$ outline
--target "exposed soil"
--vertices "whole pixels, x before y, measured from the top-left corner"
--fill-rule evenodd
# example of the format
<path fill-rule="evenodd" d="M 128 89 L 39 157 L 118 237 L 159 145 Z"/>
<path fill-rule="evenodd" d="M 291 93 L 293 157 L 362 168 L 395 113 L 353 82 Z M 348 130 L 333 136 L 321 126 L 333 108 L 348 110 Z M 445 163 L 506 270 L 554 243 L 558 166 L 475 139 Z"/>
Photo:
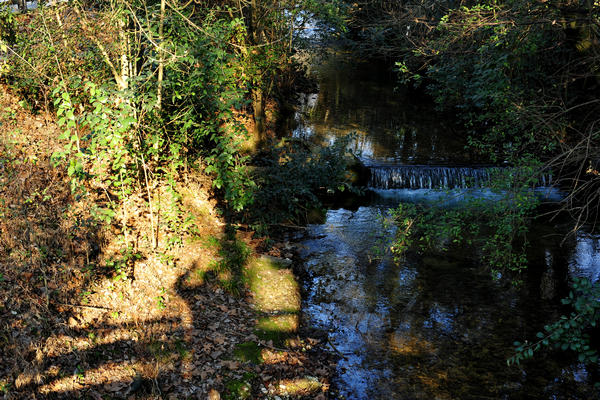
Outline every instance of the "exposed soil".
<path fill-rule="evenodd" d="M 0 301 L 0 399 L 80 398 L 101 399 L 117 398 L 140 399 L 333 398 L 329 382 L 335 363 L 317 339 L 299 335 L 299 289 L 289 262 L 261 257 L 256 249 L 270 248 L 273 255 L 295 259 L 295 250 L 288 242 L 266 247 L 264 241 L 253 239 L 252 232 L 233 229 L 220 218 L 216 200 L 211 197 L 211 178 L 191 172 L 179 181 L 180 209 L 195 217 L 196 229 L 193 235 L 172 231 L 172 225 L 159 223 L 157 248 L 150 247 L 152 225 L 143 194 L 131 197 L 122 211 L 121 223 L 105 226 L 94 222 L 93 209 L 103 201 L 101 190 L 80 198 L 72 195 L 64 168 L 51 166 L 50 156 L 58 146 L 59 130 L 49 116 L 35 115 L 18 105 L 20 100 L 0 86 Z M 167 220 L 172 197 L 156 183 L 154 203 Z M 132 249 L 131 254 L 121 253 L 125 243 Z"/>

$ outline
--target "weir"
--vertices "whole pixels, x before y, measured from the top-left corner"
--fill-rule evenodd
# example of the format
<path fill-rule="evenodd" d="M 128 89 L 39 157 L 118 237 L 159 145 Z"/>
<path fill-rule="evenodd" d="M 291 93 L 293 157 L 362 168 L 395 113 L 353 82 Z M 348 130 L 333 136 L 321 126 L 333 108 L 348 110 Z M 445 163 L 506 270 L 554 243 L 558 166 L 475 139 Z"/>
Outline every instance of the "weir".
<path fill-rule="evenodd" d="M 503 171 L 510 171 L 506 168 L 485 166 L 477 167 L 462 167 L 415 165 L 390 165 L 378 166 L 369 166 L 370 174 L 368 186 L 375 189 L 451 189 L 484 188 L 492 187 L 492 180 L 495 175 Z M 536 186 L 546 187 L 552 184 L 552 175 L 544 175 Z"/>
<path fill-rule="evenodd" d="M 358 208 L 330 208 L 323 224 L 308 225 L 300 249 L 305 277 L 305 295 L 301 315 L 307 326 L 323 333 L 332 350 L 339 358 L 334 382 L 345 399 L 372 400 L 499 398 L 568 398 L 575 399 L 598 398 L 589 395 L 591 380 L 586 369 L 577 364 L 559 365 L 537 357 L 528 361 L 526 375 L 518 368 L 502 367 L 514 353 L 513 342 L 539 330 L 561 312 L 559 300 L 566 292 L 566 280 L 569 275 L 600 279 L 600 259 L 597 255 L 600 239 L 595 235 L 563 243 L 561 238 L 572 228 L 562 221 L 535 220 L 528 235 L 530 243 L 526 258 L 531 268 L 522 287 L 509 286 L 508 278 L 495 273 L 481 259 L 482 249 L 479 244 L 452 244 L 444 253 L 438 249 L 447 245 L 443 236 L 433 249 L 396 258 L 390 251 L 396 228 L 394 211 L 400 203 L 456 207 L 475 198 L 477 202 L 523 201 L 522 192 L 506 197 L 507 188 L 496 183 L 495 174 L 521 174 L 526 178 L 533 175 L 507 165 L 491 165 L 465 151 L 465 135 L 454 131 L 430 105 L 417 103 L 407 95 L 392 91 L 397 82 L 385 80 L 384 74 L 373 65 L 339 55 L 320 70 L 319 93 L 311 98 L 310 112 L 302 113 L 301 129 L 293 134 L 325 147 L 348 133 L 355 133 L 356 139 L 351 148 L 358 159 L 352 170 L 369 190 Z M 548 175 L 540 177 L 529 187 L 545 202 L 560 201 L 563 195 Z"/>
<path fill-rule="evenodd" d="M 450 189 L 474 187 L 486 187 L 490 185 L 491 176 L 494 171 L 498 171 L 498 167 L 455 167 L 402 165 L 400 166 L 373 166 L 369 168 L 371 173 L 368 186 L 379 189 Z"/>

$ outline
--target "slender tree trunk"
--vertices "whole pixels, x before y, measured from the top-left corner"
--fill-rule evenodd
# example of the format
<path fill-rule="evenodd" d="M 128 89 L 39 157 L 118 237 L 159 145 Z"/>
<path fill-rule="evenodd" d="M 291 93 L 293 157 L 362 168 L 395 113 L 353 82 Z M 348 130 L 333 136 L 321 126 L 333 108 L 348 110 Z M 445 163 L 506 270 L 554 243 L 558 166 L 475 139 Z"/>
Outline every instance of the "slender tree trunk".
<path fill-rule="evenodd" d="M 258 81 L 254 83 L 254 87 L 251 92 L 253 114 L 255 125 L 255 136 L 258 141 L 263 141 L 265 138 L 265 94 L 262 86 L 263 82 Z M 251 47 L 260 44 L 261 34 L 260 20 L 258 12 L 259 9 L 256 0 L 250 0 L 244 11 L 244 18 L 246 22 L 249 42 Z"/>
<path fill-rule="evenodd" d="M 121 90 L 124 90 L 128 88 L 128 81 L 130 76 L 129 63 L 129 58 L 128 60 L 129 52 L 129 41 L 127 29 L 128 29 L 128 20 L 121 18 L 119 24 L 120 53 L 120 80 L 117 81 Z"/>
<path fill-rule="evenodd" d="M 158 30 L 159 38 L 159 50 L 158 48 L 159 56 L 158 76 L 157 81 L 157 106 L 159 110 L 162 108 L 162 92 L 164 76 L 164 65 L 165 61 L 164 52 L 164 24 L 166 4 L 166 0 L 161 0 L 160 11 L 160 18 Z"/>
<path fill-rule="evenodd" d="M 119 34 L 121 43 L 122 51 L 120 59 L 121 65 L 115 65 L 105 47 L 95 34 L 89 28 L 90 25 L 84 12 L 77 5 L 72 8 L 77 14 L 79 18 L 79 23 L 87 38 L 97 46 L 103 56 L 105 62 L 111 71 L 119 89 L 123 90 L 127 88 L 127 75 L 123 69 L 123 63 L 127 61 L 127 53 L 126 55 L 127 48 L 125 40 L 124 24 L 121 24 Z M 121 71 L 117 70 L 119 66 Z"/>
<path fill-rule="evenodd" d="M 252 101 L 253 113 L 255 124 L 255 134 L 259 142 L 265 140 L 265 105 L 264 92 L 261 87 L 257 87 L 252 90 Z"/>

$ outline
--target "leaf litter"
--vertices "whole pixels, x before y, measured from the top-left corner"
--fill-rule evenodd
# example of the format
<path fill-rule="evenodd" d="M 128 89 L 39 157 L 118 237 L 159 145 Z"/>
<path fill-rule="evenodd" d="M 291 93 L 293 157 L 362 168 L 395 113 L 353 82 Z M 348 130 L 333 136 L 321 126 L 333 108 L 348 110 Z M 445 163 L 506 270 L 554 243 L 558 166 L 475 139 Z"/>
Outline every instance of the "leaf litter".
<path fill-rule="evenodd" d="M 62 170 L 51 166 L 50 156 L 58 145 L 59 129 L 48 115 L 36 115 L 18 106 L 18 99 L 2 86 L 0 93 L 0 346 L 0 399 L 43 398 L 138 399 L 333 398 L 335 393 L 329 386 L 336 362 L 318 340 L 304 335 L 299 323 L 299 292 L 289 262 L 294 252 L 289 243 L 276 243 L 270 255 L 287 258 L 283 265 L 259 271 L 249 268 L 250 284 L 238 293 L 233 293 L 221 284 L 213 269 L 217 251 L 200 240 L 189 240 L 180 249 L 168 250 L 165 236 L 157 251 L 150 251 L 140 243 L 139 250 L 146 256 L 128 266 L 127 275 L 118 279 L 105 268 L 106 262 L 119 248 L 119 228 L 96 226 L 89 211 L 102 194 L 95 193 L 84 199 L 77 199 L 71 194 L 67 176 Z M 225 223 L 219 219 L 208 178 L 198 174 L 185 182 L 183 204 L 195 215 L 200 239 L 223 236 Z M 148 237 L 149 220 L 141 196 L 129 202 L 127 225 L 138 238 Z M 265 337 L 262 321 L 286 312 L 292 316 L 285 324 L 291 329 L 276 337 Z M 236 352 L 244 343 L 251 343 L 260 355 L 260 360 L 245 359 Z M 251 231 L 242 231 L 238 235 L 255 253 L 264 243 L 252 239 Z M 280 292 L 256 293 L 257 289 L 270 287 L 287 289 Z M 279 327 L 275 321 L 268 327 Z"/>

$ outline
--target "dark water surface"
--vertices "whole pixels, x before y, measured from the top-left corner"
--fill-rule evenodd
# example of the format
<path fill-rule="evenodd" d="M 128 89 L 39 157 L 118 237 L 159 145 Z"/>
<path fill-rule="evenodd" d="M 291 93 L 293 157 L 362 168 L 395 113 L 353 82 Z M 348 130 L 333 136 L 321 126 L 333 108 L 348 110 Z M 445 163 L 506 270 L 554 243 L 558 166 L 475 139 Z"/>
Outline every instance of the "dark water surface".
<path fill-rule="evenodd" d="M 353 131 L 358 133 L 354 148 L 361 151 L 364 161 L 375 168 L 418 169 L 414 174 L 425 181 L 386 187 L 383 183 L 371 182 L 378 195 L 355 211 L 343 209 L 329 210 L 324 224 L 309 226 L 308 233 L 301 245 L 307 279 L 303 317 L 306 324 L 327 331 L 333 351 L 343 354 L 338 363 L 338 385 L 347 399 L 588 399 L 594 396 L 587 370 L 560 354 L 541 355 L 519 367 L 507 367 L 506 359 L 512 355 L 514 340 L 534 339 L 537 331 L 565 311 L 559 307 L 559 300 L 568 293 L 568 276 L 586 276 L 596 280 L 600 277 L 600 241 L 598 236 L 582 233 L 562 244 L 561 237 L 569 228 L 568 224 L 542 222 L 533 227 L 529 256 L 530 268 L 523 285 L 516 287 L 502 279 L 494 279 L 490 271 L 476 263 L 476 250 L 460 249 L 444 254 L 427 254 L 395 263 L 387 250 L 394 229 L 388 220 L 388 209 L 401 201 L 438 202 L 455 195 L 452 204 L 460 206 L 460 184 L 450 193 L 434 189 L 439 185 L 430 171 L 450 168 L 453 179 L 461 180 L 459 167 L 467 175 L 481 167 L 464 149 L 464 139 L 429 106 L 395 91 L 388 73 L 369 64 L 340 62 L 339 57 L 321 68 L 320 93 L 305 96 L 306 101 L 298 115 L 299 125 L 293 134 L 326 145 L 340 135 Z M 478 194 L 493 201 L 493 194 L 481 188 Z"/>
<path fill-rule="evenodd" d="M 360 62 L 348 56 L 338 56 L 328 59 L 319 69 L 320 74 L 319 93 L 302 94 L 301 104 L 296 117 L 297 125 L 293 133 L 294 137 L 308 138 L 325 146 L 337 137 L 354 132 L 357 136 L 352 149 L 363 157 L 367 164 L 451 164 L 470 163 L 474 161 L 472 155 L 464 149 L 466 140 L 457 134 L 457 129 L 454 123 L 445 116 L 435 111 L 432 104 L 421 96 L 406 91 L 398 92 L 394 73 L 383 66 L 372 63 Z"/>

